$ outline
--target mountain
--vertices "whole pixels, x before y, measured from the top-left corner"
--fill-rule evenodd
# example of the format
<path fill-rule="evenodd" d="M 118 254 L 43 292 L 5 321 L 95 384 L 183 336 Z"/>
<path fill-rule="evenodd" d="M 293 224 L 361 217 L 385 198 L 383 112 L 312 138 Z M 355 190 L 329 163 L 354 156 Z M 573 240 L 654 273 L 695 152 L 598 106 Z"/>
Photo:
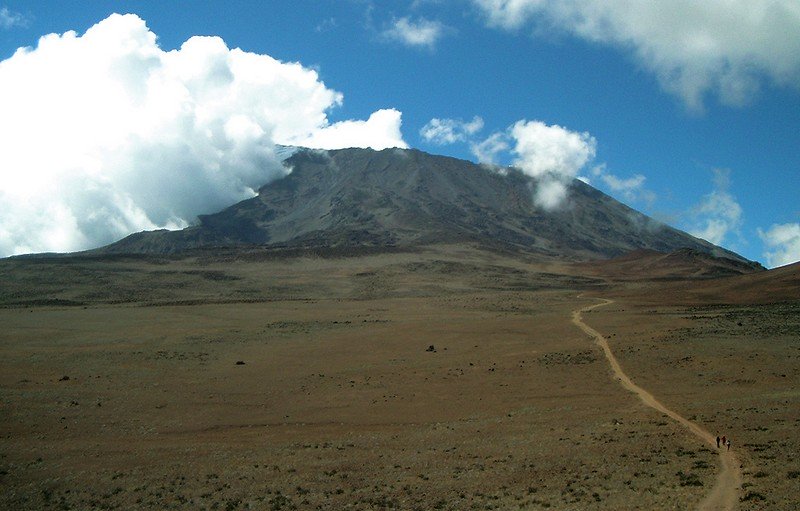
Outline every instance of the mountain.
<path fill-rule="evenodd" d="M 608 296 L 641 304 L 665 306 L 702 307 L 724 305 L 749 305 L 790 303 L 800 301 L 800 262 L 766 271 L 756 271 L 743 267 L 714 265 L 712 261 L 697 265 L 688 272 L 688 266 L 669 267 L 658 262 L 659 256 L 645 256 L 621 262 L 602 262 L 580 263 L 578 270 L 583 275 L 594 277 L 600 276 L 621 286 L 606 290 Z M 776 326 L 782 323 L 781 308 L 776 308 Z"/>
<path fill-rule="evenodd" d="M 326 151 L 300 149 L 284 162 L 293 169 L 289 175 L 260 188 L 258 195 L 214 214 L 201 216 L 197 224 L 180 231 L 139 232 L 91 253 L 147 253 L 170 254 L 198 248 L 264 246 L 274 248 L 408 247 L 447 243 L 476 243 L 488 248 L 516 251 L 573 261 L 607 259 L 639 249 L 668 252 L 685 248 L 746 263 L 740 256 L 651 219 L 578 180 L 571 181 L 568 202 L 553 212 L 536 207 L 532 198 L 537 181 L 512 168 L 499 169 L 415 150 L 388 149 L 380 151 L 357 149 Z"/>
<path fill-rule="evenodd" d="M 665 253 L 644 249 L 640 249 L 612 259 L 579 263 L 583 274 L 606 277 L 619 281 L 664 280 L 709 279 L 747 274 L 762 270 L 761 264 L 724 257 L 716 257 L 711 254 L 688 248 L 683 248 L 670 253 Z"/>

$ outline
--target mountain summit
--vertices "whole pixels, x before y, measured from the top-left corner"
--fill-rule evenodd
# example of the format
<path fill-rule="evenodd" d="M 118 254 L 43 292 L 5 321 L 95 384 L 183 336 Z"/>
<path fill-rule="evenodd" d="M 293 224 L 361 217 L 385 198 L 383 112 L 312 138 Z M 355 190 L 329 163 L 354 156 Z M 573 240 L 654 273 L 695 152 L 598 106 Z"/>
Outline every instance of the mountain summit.
<path fill-rule="evenodd" d="M 580 181 L 572 180 L 567 201 L 553 212 L 536 207 L 532 197 L 537 181 L 513 168 L 500 170 L 454 158 L 432 155 L 416 150 L 389 149 L 378 151 L 367 149 L 348 149 L 328 151 L 300 149 L 284 162 L 293 170 L 287 176 L 262 187 L 256 196 L 214 214 L 201 216 L 197 224 L 180 231 L 154 231 L 134 234 L 97 251 L 103 253 L 174 253 L 196 248 L 257 246 L 303 248 L 338 247 L 408 247 L 440 243 L 471 243 L 569 260 L 605 259 L 641 249 L 669 252 L 685 248 L 744 262 L 740 256 L 649 218 Z"/>

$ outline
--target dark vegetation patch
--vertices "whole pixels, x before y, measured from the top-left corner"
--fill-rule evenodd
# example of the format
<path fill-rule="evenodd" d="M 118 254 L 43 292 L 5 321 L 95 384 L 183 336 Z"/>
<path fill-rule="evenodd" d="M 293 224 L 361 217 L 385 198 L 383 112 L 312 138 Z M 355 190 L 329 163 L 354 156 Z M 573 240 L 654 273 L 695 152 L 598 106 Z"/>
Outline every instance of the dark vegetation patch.
<path fill-rule="evenodd" d="M 678 476 L 680 486 L 704 486 L 698 475 L 692 472 L 686 473 L 682 471 L 678 471 L 676 475 Z"/>
<path fill-rule="evenodd" d="M 555 364 L 558 365 L 581 365 L 596 362 L 598 358 L 595 352 L 587 350 L 575 353 L 567 352 L 555 352 L 547 353 L 539 357 L 537 360 L 540 364 L 547 365 Z"/>
<path fill-rule="evenodd" d="M 740 336 L 800 336 L 800 301 L 762 305 L 740 306 L 718 306 L 694 307 L 687 309 L 688 319 L 699 322 L 702 326 L 684 330 L 690 335 L 706 333 Z"/>

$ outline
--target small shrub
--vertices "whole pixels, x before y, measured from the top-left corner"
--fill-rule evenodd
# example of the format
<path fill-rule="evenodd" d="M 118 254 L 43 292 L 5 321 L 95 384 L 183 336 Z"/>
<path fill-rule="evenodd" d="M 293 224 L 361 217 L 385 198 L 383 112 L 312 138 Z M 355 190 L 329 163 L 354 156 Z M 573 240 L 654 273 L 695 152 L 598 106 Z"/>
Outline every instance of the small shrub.
<path fill-rule="evenodd" d="M 764 501 L 767 499 L 761 494 L 756 492 L 750 491 L 745 496 L 740 498 L 741 503 L 742 502 L 753 501 Z"/>
<path fill-rule="evenodd" d="M 685 473 L 682 471 L 678 471 L 676 475 L 680 478 L 679 486 L 703 486 L 703 484 L 700 480 L 697 474 L 691 473 Z"/>

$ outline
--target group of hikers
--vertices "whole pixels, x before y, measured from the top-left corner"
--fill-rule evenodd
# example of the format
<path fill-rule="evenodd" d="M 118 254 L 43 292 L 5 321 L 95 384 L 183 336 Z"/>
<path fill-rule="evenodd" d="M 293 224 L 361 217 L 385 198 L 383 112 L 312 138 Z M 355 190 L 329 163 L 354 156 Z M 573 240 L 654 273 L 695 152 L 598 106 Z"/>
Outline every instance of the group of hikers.
<path fill-rule="evenodd" d="M 731 444 L 731 440 L 726 438 L 724 435 L 720 438 L 718 435 L 716 438 L 717 449 L 721 447 L 719 446 L 723 446 L 727 447 L 727 450 L 730 450 Z"/>

